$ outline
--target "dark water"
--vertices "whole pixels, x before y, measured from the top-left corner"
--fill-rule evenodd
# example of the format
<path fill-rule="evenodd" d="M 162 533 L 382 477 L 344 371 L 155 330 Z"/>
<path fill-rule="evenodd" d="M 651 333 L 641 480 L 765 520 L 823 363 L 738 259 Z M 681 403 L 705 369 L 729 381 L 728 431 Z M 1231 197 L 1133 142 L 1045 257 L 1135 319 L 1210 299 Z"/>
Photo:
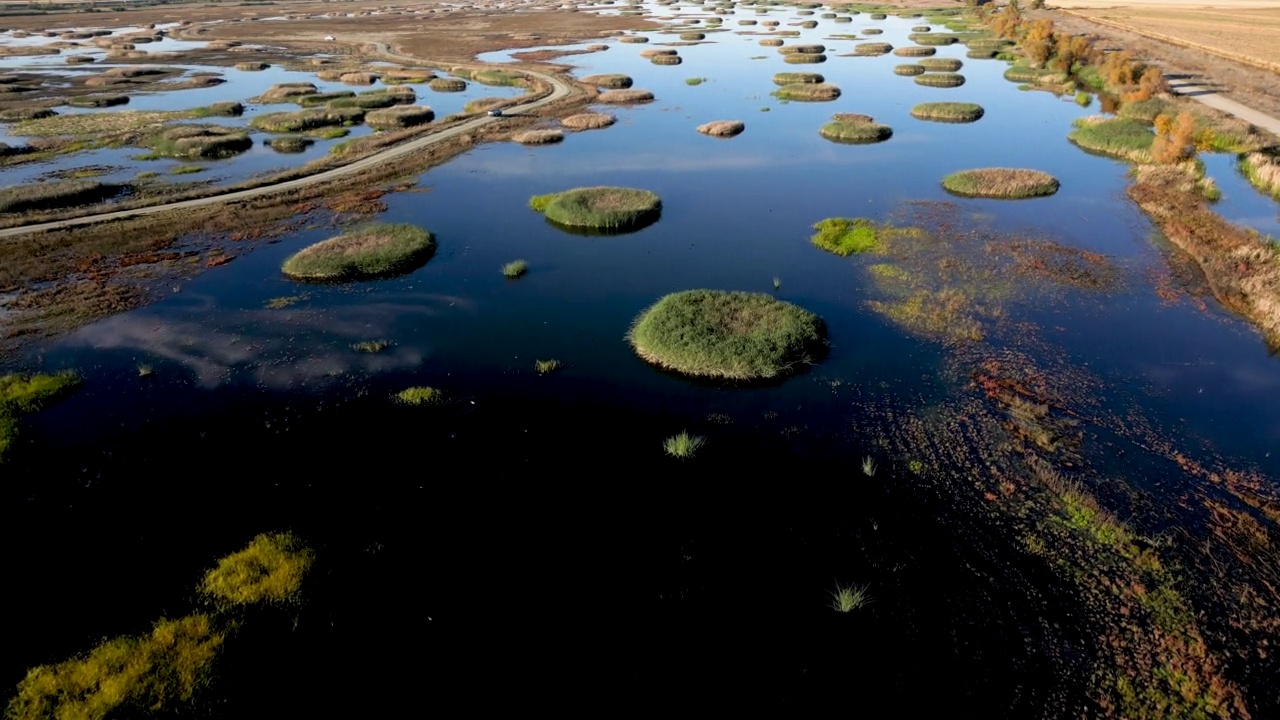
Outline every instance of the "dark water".
<path fill-rule="evenodd" d="M 1011 320 L 1037 326 L 1044 355 L 1098 377 L 1102 408 L 1141 405 L 1152 425 L 1187 448 L 1276 473 L 1280 414 L 1269 401 L 1280 375 L 1255 332 L 1216 308 L 1161 302 L 1151 280 L 1166 262 L 1149 224 L 1124 198 L 1125 165 L 1080 152 L 1064 139 L 1072 120 L 1091 111 L 1045 93 L 1023 92 L 1001 78 L 1002 62 L 966 60 L 962 89 L 928 89 L 890 72 L 907 57 L 841 58 L 853 41 L 830 41 L 826 64 L 791 67 L 728 19 L 713 43 L 680 48 L 683 66 L 652 66 L 632 44 L 569 59 L 586 72 L 626 72 L 659 99 L 650 105 L 613 109 L 619 124 L 548 147 L 484 146 L 421 176 L 420 191 L 389 196 L 384 221 L 419 223 L 436 233 L 440 249 L 424 268 L 402 278 L 345 285 L 299 285 L 281 277 L 279 263 L 332 229 L 307 228 L 179 285 L 152 306 L 104 320 L 32 351 L 21 368 L 77 369 L 86 380 L 78 395 L 30 419 L 3 477 L 5 556 L 20 624 L 0 658 L 0 684 L 11 688 L 27 666 L 66 657 L 108 635 L 142 630 L 153 618 L 186 612 L 203 568 L 260 532 L 292 528 L 319 553 L 305 605 L 250 618 L 199 712 L 216 718 L 335 710 L 371 714 L 443 707 L 526 708 L 536 703 L 581 710 L 698 708 L 811 712 L 876 705 L 911 713 L 945 692 L 960 717 L 1035 717 L 1077 694 L 1072 659 L 1040 654 L 1050 631 L 1064 646 L 1087 648 L 1090 639 L 1072 638 L 1070 598 L 1045 567 L 1022 562 L 1000 533 L 932 493 L 914 490 L 901 458 L 886 457 L 874 438 L 852 431 L 868 398 L 910 414 L 930 412 L 959 390 L 942 345 L 908 335 L 864 304 L 874 293 L 864 259 L 839 259 L 808 244 L 809 226 L 830 215 L 887 218 L 909 200 L 950 200 L 937 183 L 946 172 L 977 166 L 1035 166 L 1061 179 L 1056 197 L 1018 202 L 962 201 L 964 220 L 1003 231 L 1025 231 L 1110 257 L 1126 281 L 1108 293 L 1065 291 L 1010 303 Z M 665 293 L 697 287 L 771 292 L 777 276 L 779 296 L 824 316 L 832 343 L 828 357 L 797 377 L 765 387 L 729 388 L 661 374 L 635 357 L 623 337 L 634 316 Z M 585 238 L 558 231 L 525 206 L 530 195 L 599 183 L 647 188 L 664 198 L 663 219 L 638 233 Z M 834 112 L 864 112 L 895 128 L 891 141 L 850 147 L 821 140 L 816 129 Z M 816 69 L 845 90 L 835 103 L 780 103 L 771 97 L 773 72 Z M 1264 223 L 1276 208 L 1212 160 L 1227 217 Z M 925 100 L 980 101 L 988 115 L 972 126 L 913 121 L 909 107 Z M 915 19 L 870 20 L 864 14 L 848 24 L 822 25 L 791 44 L 883 25 L 880 40 L 902 45 Z M 1091 460 L 1158 492 L 1142 454 L 1095 449 Z M 829 611 L 827 594 L 838 584 L 869 584 L 873 602 L 849 616 Z M 699 457 L 681 462 L 662 456 L 661 440 L 684 429 L 709 437 Z M 434 385 L 450 396 L 444 408 L 402 408 L 389 397 L 409 385 Z M 702 121 L 738 118 L 748 123 L 742 136 L 720 141 L 693 132 Z M 516 257 L 529 261 L 529 275 L 511 283 L 498 270 Z M 350 344 L 383 338 L 395 344 L 380 355 L 358 354 Z M 533 361 L 556 357 L 565 368 L 539 378 Z M 286 309 L 265 309 L 270 298 L 304 295 Z M 868 454 L 884 467 L 872 478 L 858 468 Z M 964 57 L 961 45 L 937 54 Z"/>

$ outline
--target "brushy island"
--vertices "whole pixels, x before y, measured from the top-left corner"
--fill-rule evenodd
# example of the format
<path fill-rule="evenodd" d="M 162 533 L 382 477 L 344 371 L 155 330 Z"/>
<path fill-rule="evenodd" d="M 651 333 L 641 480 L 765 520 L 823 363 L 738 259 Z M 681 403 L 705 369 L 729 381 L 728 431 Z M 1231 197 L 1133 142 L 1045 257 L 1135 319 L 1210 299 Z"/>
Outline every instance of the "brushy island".
<path fill-rule="evenodd" d="M 928 102 L 918 104 L 911 109 L 911 115 L 917 119 L 957 123 L 965 123 L 977 121 L 985 114 L 984 108 L 976 103 L 946 102 Z"/>
<path fill-rule="evenodd" d="M 1052 195 L 1059 189 L 1059 181 L 1049 174 L 1032 169 L 994 168 L 984 168 L 962 171 L 946 176 L 942 181 L 943 188 L 951 193 L 966 197 L 1013 199 L 1040 197 Z"/>
<path fill-rule="evenodd" d="M 18 433 L 17 419 L 21 416 L 37 412 L 49 404 L 69 394 L 79 383 L 78 376 L 70 371 L 56 374 L 41 374 L 26 376 L 13 374 L 0 376 L 0 464 L 4 461 L 6 453 Z"/>
<path fill-rule="evenodd" d="M 783 377 L 802 364 L 812 362 L 825 349 L 825 325 L 819 317 L 801 308 L 766 294 L 707 290 L 691 290 L 666 295 L 638 316 L 628 334 L 628 340 L 640 358 L 665 369 L 692 376 L 744 381 Z"/>
<path fill-rule="evenodd" d="M 285 275 L 296 280 L 345 280 L 383 277 L 412 271 L 426 262 L 434 251 L 434 239 L 428 230 L 409 224 L 372 224 L 307 247 L 287 259 L 281 268 Z"/>
<path fill-rule="evenodd" d="M 643 190 L 608 186 L 570 189 L 562 192 L 535 196 L 530 199 L 530 207 L 536 211 L 543 213 L 547 219 L 557 224 L 573 228 L 617 231 L 640 228 L 656 220 L 661 212 L 661 201 L 656 194 Z"/>

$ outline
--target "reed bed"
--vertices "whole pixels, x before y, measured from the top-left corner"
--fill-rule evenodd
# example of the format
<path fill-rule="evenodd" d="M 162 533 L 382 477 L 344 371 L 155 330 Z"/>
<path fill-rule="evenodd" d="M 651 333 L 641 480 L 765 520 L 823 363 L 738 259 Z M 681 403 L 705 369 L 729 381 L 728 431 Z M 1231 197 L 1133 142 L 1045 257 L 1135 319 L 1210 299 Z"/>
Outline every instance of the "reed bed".
<path fill-rule="evenodd" d="M 929 46 L 942 46 L 954 44 L 959 41 L 959 37 L 951 34 L 931 33 L 915 33 L 908 35 L 908 39 L 917 44 Z"/>
<path fill-rule="evenodd" d="M 339 81 L 345 84 L 358 85 L 371 85 L 378 80 L 378 75 L 368 72 L 350 72 L 342 74 L 339 78 Z"/>
<path fill-rule="evenodd" d="M 358 123 L 367 116 L 364 110 L 357 108 L 317 108 L 294 112 L 284 112 L 264 114 L 251 119 L 249 124 L 253 128 L 270 132 L 292 133 L 319 128 L 348 125 Z"/>
<path fill-rule="evenodd" d="M 760 40 L 758 44 L 765 47 L 780 47 L 784 45 L 785 41 L 779 38 L 766 38 Z"/>
<path fill-rule="evenodd" d="M 236 62 L 233 67 L 238 70 L 245 71 L 264 71 L 270 67 L 269 63 L 261 62 L 246 61 L 246 62 Z"/>
<path fill-rule="evenodd" d="M 578 130 L 599 129 L 611 126 L 616 122 L 616 118 L 611 115 L 600 113 L 580 113 L 563 118 L 560 122 L 565 127 L 574 130 Z"/>
<path fill-rule="evenodd" d="M 562 131 L 558 129 L 533 129 L 517 132 L 511 138 L 516 142 L 525 145 L 542 145 L 558 143 L 563 141 L 564 135 Z"/>
<path fill-rule="evenodd" d="M 943 88 L 953 88 L 961 86 L 965 83 L 965 79 L 963 75 L 952 73 L 927 73 L 915 77 L 914 81 L 918 84 L 930 87 Z"/>
<path fill-rule="evenodd" d="M 901 76 L 916 76 L 924 73 L 925 69 L 919 65 L 915 64 L 898 64 L 893 69 L 894 73 Z"/>
<path fill-rule="evenodd" d="M 441 78 L 437 77 L 429 81 L 428 86 L 431 89 L 438 92 L 458 92 L 465 91 L 467 87 L 467 82 L 461 79 L 455 78 Z"/>
<path fill-rule="evenodd" d="M 291 99 L 300 96 L 318 94 L 318 87 L 312 83 L 297 82 L 299 83 L 283 83 L 274 85 L 261 95 L 251 101 L 253 102 L 267 104 L 292 101 Z"/>
<path fill-rule="evenodd" d="M 128 104 L 130 98 L 126 95 L 90 95 L 77 97 L 67 99 L 66 103 L 68 106 L 80 108 L 95 108 L 110 107 Z"/>
<path fill-rule="evenodd" d="M 624 43 L 635 43 L 640 44 L 649 42 L 649 38 L 647 36 L 639 35 L 626 35 L 618 38 L 618 41 Z"/>
<path fill-rule="evenodd" d="M 774 75 L 772 80 L 776 85 L 783 86 L 793 84 L 816 84 L 825 82 L 824 76 L 818 73 L 806 72 L 782 72 Z"/>
<path fill-rule="evenodd" d="M 949 102 L 929 102 L 916 105 L 911 110 L 911 115 L 917 119 L 955 123 L 965 123 L 974 122 L 983 117 L 985 112 L 983 107 L 975 103 Z"/>
<path fill-rule="evenodd" d="M 795 45 L 785 46 L 778 50 L 779 53 L 784 55 L 793 54 L 820 54 L 826 51 L 825 45 L 819 44 L 799 44 Z"/>
<path fill-rule="evenodd" d="M 894 49 L 890 43 L 884 42 L 868 42 L 855 45 L 853 51 L 853 55 L 858 56 L 878 56 L 887 54 Z"/>
<path fill-rule="evenodd" d="M 795 54 L 787 55 L 783 57 L 784 62 L 791 64 L 820 64 L 826 62 L 827 58 L 826 54 L 813 54 L 805 53 L 803 54 Z"/>
<path fill-rule="evenodd" d="M 935 55 L 937 51 L 935 47 L 923 46 L 908 46 L 897 48 L 893 51 L 893 55 L 904 57 L 929 57 Z"/>
<path fill-rule="evenodd" d="M 264 144 L 269 147 L 275 152 L 285 154 L 294 154 L 303 152 L 314 144 L 315 140 L 309 137 L 303 136 L 285 136 L 267 139 Z"/>
<path fill-rule="evenodd" d="M 583 228 L 610 231 L 623 231 L 644 226 L 656 220 L 661 213 L 662 203 L 656 194 L 644 190 L 616 187 L 585 187 L 530 198 L 530 207 L 543 214 L 549 220 L 557 224 L 572 228 Z"/>
<path fill-rule="evenodd" d="M 369 225 L 309 246 L 288 258 L 282 266 L 283 273 L 290 278 L 300 280 L 344 280 L 378 278 L 406 273 L 418 268 L 430 258 L 435 248 L 434 238 L 426 229 L 407 224 L 386 224 L 378 223 Z"/>
<path fill-rule="evenodd" d="M 230 157 L 250 149 L 253 145 L 252 139 L 242 130 L 216 125 L 177 125 L 165 129 L 144 141 L 143 145 L 151 149 L 153 155 L 183 159 L 216 159 Z"/>
<path fill-rule="evenodd" d="M 833 120 L 820 127 L 819 133 L 823 138 L 836 142 L 847 144 L 871 144 L 886 141 L 893 135 L 892 129 L 888 126 L 878 123 L 870 116 L 846 113 L 834 115 Z"/>
<path fill-rule="evenodd" d="M 1068 135 L 1068 139 L 1080 147 L 1090 151 L 1139 163 L 1151 163 L 1151 147 L 1156 136 L 1143 122 L 1128 118 L 1109 118 L 1101 116 L 1076 119 L 1074 128 Z"/>
<path fill-rule="evenodd" d="M 925 58 L 918 61 L 919 65 L 932 72 L 955 72 L 959 70 L 964 66 L 961 60 L 953 58 Z"/>
<path fill-rule="evenodd" d="M 1009 199 L 1021 199 L 1053 195 L 1059 188 L 1059 181 L 1050 175 L 1039 170 L 1006 168 L 984 168 L 961 171 L 948 175 L 942 181 L 943 188 L 953 194 L 966 197 Z"/>
<path fill-rule="evenodd" d="M 661 48 L 647 48 L 639 52 L 640 57 L 652 60 L 652 58 L 662 56 L 675 56 L 679 52 L 673 49 Z"/>
<path fill-rule="evenodd" d="M 17 185 L 7 187 L 0 189 L 0 213 L 14 213 L 56 209 L 95 204 L 108 200 L 127 190 L 129 186 L 102 182 L 89 179 L 74 180 Z"/>

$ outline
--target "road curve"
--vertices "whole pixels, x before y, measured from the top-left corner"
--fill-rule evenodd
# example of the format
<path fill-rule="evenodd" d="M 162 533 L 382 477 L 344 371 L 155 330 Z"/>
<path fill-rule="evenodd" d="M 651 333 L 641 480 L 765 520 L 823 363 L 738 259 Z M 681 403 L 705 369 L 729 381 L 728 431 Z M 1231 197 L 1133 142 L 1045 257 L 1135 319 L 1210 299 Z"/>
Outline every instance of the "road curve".
<path fill-rule="evenodd" d="M 383 150 L 349 164 L 323 171 L 315 174 L 278 183 L 186 200 L 125 210 L 107 212 L 50 222 L 22 226 L 0 230 L 0 238 L 13 237 L 30 233 L 64 229 L 79 226 L 158 213 L 197 208 L 222 203 L 248 200 L 291 190 L 361 172 L 477 129 L 501 119 L 487 116 L 482 116 L 466 122 Z M 514 113 L 531 111 L 567 97 L 572 91 L 571 86 L 550 75 L 528 70 L 518 70 L 548 83 L 553 91 L 543 98 L 506 107 L 503 112 Z M 411 64 L 423 61 L 392 53 L 385 43 L 372 43 L 378 53 Z"/>

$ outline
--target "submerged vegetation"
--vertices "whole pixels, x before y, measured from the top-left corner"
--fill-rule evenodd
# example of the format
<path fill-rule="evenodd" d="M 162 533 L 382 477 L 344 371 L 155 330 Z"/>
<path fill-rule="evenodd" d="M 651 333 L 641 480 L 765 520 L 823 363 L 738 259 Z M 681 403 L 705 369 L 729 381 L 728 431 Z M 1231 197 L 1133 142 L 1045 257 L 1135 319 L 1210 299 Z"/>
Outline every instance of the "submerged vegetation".
<path fill-rule="evenodd" d="M 283 263 L 282 270 L 287 277 L 300 280 L 339 280 L 377 278 L 412 271 L 426 262 L 434 251 L 434 241 L 431 233 L 424 229 L 410 224 L 371 224 L 310 246 L 294 254 Z"/>
<path fill-rule="evenodd" d="M 945 177 L 942 181 L 942 185 L 948 192 L 966 197 L 1017 199 L 1048 196 L 1057 192 L 1060 183 L 1052 176 L 1039 170 L 1004 168 L 984 168 L 956 172 Z"/>
<path fill-rule="evenodd" d="M 221 602 L 236 605 L 291 602 L 296 600 L 304 578 L 314 559 L 314 553 L 290 533 L 259 534 L 242 550 L 222 558 L 215 567 L 206 573 L 200 586 L 201 592 Z"/>
<path fill-rule="evenodd" d="M 616 187 L 591 187 L 574 189 L 531 198 L 529 207 L 544 214 L 549 221 L 569 227 L 608 230 L 623 230 L 641 227 L 655 221 L 661 212 L 662 204 L 657 195 L 649 191 Z"/>
<path fill-rule="evenodd" d="M 641 313 L 628 333 L 630 343 L 640 357 L 657 366 L 686 375 L 735 380 L 767 379 L 786 375 L 801 365 L 811 362 L 824 350 L 825 328 L 821 319 L 797 306 L 778 300 L 769 294 L 707 290 L 690 290 L 667 295 Z"/>

